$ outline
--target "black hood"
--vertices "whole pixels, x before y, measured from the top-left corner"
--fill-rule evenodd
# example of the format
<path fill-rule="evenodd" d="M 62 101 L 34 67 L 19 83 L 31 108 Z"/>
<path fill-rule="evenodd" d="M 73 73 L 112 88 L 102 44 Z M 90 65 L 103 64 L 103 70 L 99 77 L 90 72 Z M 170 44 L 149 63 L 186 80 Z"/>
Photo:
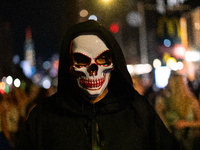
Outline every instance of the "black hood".
<path fill-rule="evenodd" d="M 70 53 L 70 45 L 72 40 L 76 37 L 82 34 L 94 34 L 100 37 L 105 43 L 112 53 L 112 58 L 115 69 L 111 72 L 111 79 L 109 83 L 109 91 L 114 91 L 116 92 L 121 89 L 125 90 L 126 88 L 124 87 L 128 87 L 132 86 L 132 81 L 130 75 L 127 70 L 126 63 L 121 49 L 118 43 L 110 32 L 102 26 L 96 21 L 92 20 L 90 20 L 85 22 L 79 23 L 71 27 L 66 33 L 63 40 L 61 47 L 59 64 L 58 79 L 58 92 L 62 95 L 68 94 L 74 97 L 74 96 L 78 96 L 77 94 L 78 92 L 76 86 L 77 86 L 75 82 L 71 78 L 72 76 L 69 69 L 70 69 L 71 62 Z"/>

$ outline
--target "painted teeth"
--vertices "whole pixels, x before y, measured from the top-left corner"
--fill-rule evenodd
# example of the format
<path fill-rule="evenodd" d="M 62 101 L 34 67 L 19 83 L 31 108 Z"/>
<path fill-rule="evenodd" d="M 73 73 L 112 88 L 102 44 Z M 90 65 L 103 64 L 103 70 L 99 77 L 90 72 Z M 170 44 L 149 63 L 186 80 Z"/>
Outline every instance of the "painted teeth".
<path fill-rule="evenodd" d="M 98 88 L 98 87 L 102 86 L 105 81 L 105 79 L 104 78 L 96 79 L 85 79 L 81 78 L 80 80 L 80 84 L 84 87 L 94 88 Z"/>

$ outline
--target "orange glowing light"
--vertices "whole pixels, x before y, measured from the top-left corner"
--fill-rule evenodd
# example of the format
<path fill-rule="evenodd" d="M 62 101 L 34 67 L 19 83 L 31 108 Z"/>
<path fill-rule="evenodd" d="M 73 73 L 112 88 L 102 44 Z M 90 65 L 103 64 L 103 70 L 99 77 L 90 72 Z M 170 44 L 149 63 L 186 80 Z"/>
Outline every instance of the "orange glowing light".
<path fill-rule="evenodd" d="M 1 82 L 0 83 L 0 91 L 3 95 L 5 92 L 5 83 Z"/>
<path fill-rule="evenodd" d="M 57 59 L 55 62 L 54 60 L 53 66 L 56 70 L 57 68 L 58 70 L 59 62 Z"/>

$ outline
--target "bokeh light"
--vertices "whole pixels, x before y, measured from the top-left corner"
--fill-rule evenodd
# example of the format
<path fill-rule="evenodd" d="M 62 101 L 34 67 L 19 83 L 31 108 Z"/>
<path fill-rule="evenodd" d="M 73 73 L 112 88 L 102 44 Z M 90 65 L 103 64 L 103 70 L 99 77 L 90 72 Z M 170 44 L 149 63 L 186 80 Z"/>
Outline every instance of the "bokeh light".
<path fill-rule="evenodd" d="M 116 23 L 112 23 L 110 26 L 110 31 L 114 33 L 117 33 L 119 30 L 119 28 L 117 24 Z"/>
<path fill-rule="evenodd" d="M 191 61 L 196 62 L 200 61 L 200 52 L 194 51 L 187 51 L 185 55 L 185 57 L 186 61 L 190 62 Z"/>
<path fill-rule="evenodd" d="M 53 67 L 58 70 L 59 64 L 59 60 L 57 60 L 53 62 Z"/>
<path fill-rule="evenodd" d="M 136 75 L 146 74 L 151 72 L 152 70 L 152 66 L 149 64 L 142 64 L 130 65 L 131 64 L 127 65 L 127 69 L 131 76 Z"/>
<path fill-rule="evenodd" d="M 132 65 L 127 65 L 127 69 L 128 71 L 131 75 L 134 74 L 134 66 Z"/>
<path fill-rule="evenodd" d="M 88 13 L 88 11 L 84 9 L 80 11 L 79 15 L 82 17 L 87 17 Z"/>
<path fill-rule="evenodd" d="M 142 21 L 142 15 L 141 17 L 140 13 L 133 11 L 129 13 L 128 13 L 126 17 L 126 20 L 128 24 L 132 27 L 139 27 L 141 25 Z"/>
<path fill-rule="evenodd" d="M 51 66 L 51 63 L 49 61 L 45 61 L 42 66 L 44 66 L 42 67 L 46 70 L 49 70 Z"/>
<path fill-rule="evenodd" d="M 18 64 L 20 62 L 20 58 L 19 55 L 15 55 L 13 58 L 13 62 L 14 64 Z"/>
<path fill-rule="evenodd" d="M 50 76 L 52 77 L 56 77 L 58 74 L 58 70 L 54 68 L 52 68 L 49 72 Z"/>
<path fill-rule="evenodd" d="M 13 78 L 10 76 L 9 75 L 6 79 L 6 83 L 9 85 L 11 85 L 13 82 Z"/>
<path fill-rule="evenodd" d="M 17 77 L 14 81 L 14 86 L 16 87 L 20 87 L 21 83 L 21 82 Z"/>
<path fill-rule="evenodd" d="M 179 61 L 178 63 L 177 61 L 178 65 L 178 70 L 182 70 L 184 67 L 183 63 Z"/>
<path fill-rule="evenodd" d="M 165 39 L 163 42 L 163 43 L 166 47 L 170 47 L 171 45 L 171 41 L 169 39 Z"/>
<path fill-rule="evenodd" d="M 42 82 L 42 84 L 43 88 L 48 89 L 51 87 L 51 82 L 48 78 L 44 78 Z"/>
<path fill-rule="evenodd" d="M 0 82 L 0 93 L 4 94 L 5 92 L 5 83 L 4 82 Z"/>
<path fill-rule="evenodd" d="M 175 58 L 171 57 L 167 59 L 166 64 L 168 67 L 172 69 L 173 68 L 174 68 L 177 62 Z"/>
<path fill-rule="evenodd" d="M 5 85 L 5 93 L 8 93 L 9 91 L 9 87 L 6 83 Z"/>
<path fill-rule="evenodd" d="M 182 45 L 180 44 L 176 44 L 174 47 L 174 56 L 177 58 L 184 59 L 185 57 L 186 52 L 186 48 Z"/>
<path fill-rule="evenodd" d="M 89 20 L 93 20 L 97 21 L 97 16 L 93 15 L 92 15 L 87 19 Z"/>
<path fill-rule="evenodd" d="M 31 78 L 32 74 L 33 74 L 32 71 L 30 63 L 27 61 L 23 60 L 22 62 L 21 60 L 20 66 L 23 70 L 24 73 L 26 77 Z"/>
<path fill-rule="evenodd" d="M 160 66 L 162 67 L 157 67 L 155 70 L 155 81 L 156 87 L 160 88 L 164 88 L 168 83 L 168 80 L 170 76 L 171 72 L 170 68 L 166 66 Z"/>
<path fill-rule="evenodd" d="M 161 66 L 162 64 L 160 60 L 159 59 L 155 59 L 153 62 L 153 67 L 156 68 Z"/>

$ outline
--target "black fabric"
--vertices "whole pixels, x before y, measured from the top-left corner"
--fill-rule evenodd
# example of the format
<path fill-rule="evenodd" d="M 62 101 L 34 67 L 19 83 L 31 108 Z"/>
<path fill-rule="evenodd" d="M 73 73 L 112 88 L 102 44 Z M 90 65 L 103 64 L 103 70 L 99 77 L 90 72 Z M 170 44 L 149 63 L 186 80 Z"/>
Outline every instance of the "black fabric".
<path fill-rule="evenodd" d="M 80 150 L 129 150 L 178 150 L 179 146 L 172 136 L 165 127 L 156 113 L 147 100 L 136 92 L 132 85 L 131 79 L 126 68 L 125 61 L 120 48 L 118 44 L 111 34 L 95 21 L 88 21 L 76 25 L 69 29 L 64 38 L 60 54 L 60 58 L 58 80 L 58 92 L 40 102 L 32 111 L 22 130 L 19 143 L 19 149 L 24 150 L 71 150 L 75 149 Z M 77 36 L 86 33 L 92 33 L 98 35 L 105 42 L 107 46 L 112 52 L 113 62 L 115 67 L 111 74 L 111 79 L 108 86 L 109 90 L 108 94 L 101 100 L 95 104 L 91 104 L 85 100 L 84 94 L 78 89 L 74 80 L 69 71 L 70 63 L 70 44 L 72 39 Z"/>
<path fill-rule="evenodd" d="M 6 138 L 3 132 L 0 132 L 0 150 L 11 150 L 12 148 L 9 142 Z"/>

